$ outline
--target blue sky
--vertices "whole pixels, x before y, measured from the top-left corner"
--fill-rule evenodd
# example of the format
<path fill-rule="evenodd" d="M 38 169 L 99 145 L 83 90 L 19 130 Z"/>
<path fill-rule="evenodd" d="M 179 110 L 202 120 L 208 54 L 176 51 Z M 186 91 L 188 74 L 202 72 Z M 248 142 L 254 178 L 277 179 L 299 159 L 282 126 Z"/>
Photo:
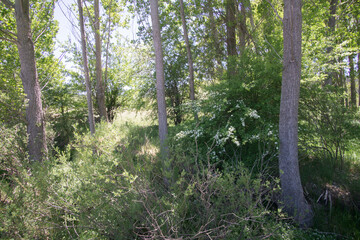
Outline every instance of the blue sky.
<path fill-rule="evenodd" d="M 58 42 L 62 43 L 66 42 L 70 38 L 74 43 L 79 37 L 79 32 L 77 16 L 76 7 L 73 13 L 70 7 L 72 5 L 78 6 L 77 5 L 77 0 L 58 0 L 55 6 L 55 18 L 59 23 L 59 30 L 56 38 Z M 137 25 L 136 20 L 130 20 L 130 29 L 124 29 L 122 28 L 117 30 L 120 34 L 132 40 L 132 39 L 136 38 Z M 56 44 L 55 57 L 60 58 L 63 53 L 60 48 L 58 43 Z M 128 14 L 125 11 L 124 14 Z"/>

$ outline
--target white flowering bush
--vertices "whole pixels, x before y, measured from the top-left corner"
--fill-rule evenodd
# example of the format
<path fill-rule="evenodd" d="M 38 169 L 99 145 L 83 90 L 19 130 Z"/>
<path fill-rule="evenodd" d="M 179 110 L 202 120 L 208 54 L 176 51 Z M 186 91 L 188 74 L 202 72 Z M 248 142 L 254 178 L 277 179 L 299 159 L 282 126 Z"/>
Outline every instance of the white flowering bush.
<path fill-rule="evenodd" d="M 248 162 L 250 167 L 258 156 L 270 155 L 268 157 L 276 155 L 277 148 L 275 143 L 277 142 L 277 125 L 268 123 L 266 119 L 262 118 L 257 110 L 249 107 L 245 104 L 243 100 L 235 100 L 229 99 L 225 91 L 209 91 L 207 99 L 197 103 L 197 110 L 199 114 L 198 121 L 191 122 L 178 127 L 172 138 L 173 140 L 171 143 L 174 148 L 182 149 L 186 152 L 193 156 L 199 156 L 203 161 L 208 160 L 203 156 L 208 156 L 212 163 L 219 163 L 219 167 L 229 166 L 235 167 L 242 161 Z M 259 145 L 261 142 L 261 147 L 261 153 L 259 153 Z"/>

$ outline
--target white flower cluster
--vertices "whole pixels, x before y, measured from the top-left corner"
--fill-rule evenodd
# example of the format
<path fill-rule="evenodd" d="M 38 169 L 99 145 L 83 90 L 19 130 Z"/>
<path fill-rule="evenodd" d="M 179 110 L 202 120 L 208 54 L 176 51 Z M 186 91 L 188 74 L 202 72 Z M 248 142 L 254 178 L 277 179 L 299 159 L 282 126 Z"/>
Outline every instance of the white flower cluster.
<path fill-rule="evenodd" d="M 240 118 L 241 123 L 244 128 L 245 126 L 245 119 L 244 118 Z"/>
<path fill-rule="evenodd" d="M 200 137 L 203 133 L 202 129 L 200 128 L 201 129 L 189 130 L 181 131 L 175 135 L 175 139 L 178 140 L 179 140 L 186 137 L 195 138 L 196 138 Z"/>
<path fill-rule="evenodd" d="M 230 126 L 227 130 L 226 134 L 224 137 L 218 130 L 214 138 L 215 140 L 217 145 L 220 146 L 226 143 L 226 141 L 230 139 L 232 142 L 238 146 L 240 146 L 240 143 L 235 134 L 236 133 L 236 129 L 232 126 Z"/>
<path fill-rule="evenodd" d="M 256 110 L 253 110 L 249 112 L 248 116 L 255 119 L 261 118 L 260 117 L 257 112 Z"/>
<path fill-rule="evenodd" d="M 216 111 L 221 111 L 222 110 L 222 106 L 220 104 L 216 104 L 216 102 L 213 106 L 213 109 Z"/>
<path fill-rule="evenodd" d="M 238 100 L 236 101 L 237 103 L 235 107 L 236 109 L 240 109 L 241 107 L 239 106 L 241 105 L 244 106 L 244 104 L 243 100 Z M 239 105 L 239 104 L 240 104 L 240 105 Z"/>

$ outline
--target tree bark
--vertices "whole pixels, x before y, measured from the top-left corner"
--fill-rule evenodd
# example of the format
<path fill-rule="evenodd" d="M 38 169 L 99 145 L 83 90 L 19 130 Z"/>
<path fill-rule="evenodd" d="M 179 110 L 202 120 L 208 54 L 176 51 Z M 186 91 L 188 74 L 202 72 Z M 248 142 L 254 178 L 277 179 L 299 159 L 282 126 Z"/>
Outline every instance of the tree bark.
<path fill-rule="evenodd" d="M 222 52 L 220 48 L 220 43 L 217 28 L 216 30 L 216 25 L 213 10 L 212 0 L 208 0 L 207 5 L 206 4 L 209 15 L 210 27 L 211 34 L 213 38 L 215 51 L 215 58 L 217 62 L 218 66 L 217 68 L 219 71 L 221 75 L 223 71 L 222 60 L 221 62 L 222 56 Z"/>
<path fill-rule="evenodd" d="M 234 62 L 237 55 L 236 44 L 236 34 L 235 30 L 236 28 L 235 7 L 235 1 L 233 0 L 226 0 L 225 4 L 226 12 L 226 18 L 227 38 L 227 49 L 228 57 L 227 61 L 228 67 L 228 72 L 230 76 L 234 76 L 235 74 L 235 64 Z"/>
<path fill-rule="evenodd" d="M 331 0 L 330 5 L 330 15 L 328 21 L 328 26 L 329 30 L 328 32 L 328 36 L 330 36 L 334 33 L 335 29 L 336 21 L 335 17 L 337 6 L 338 0 Z M 328 73 L 328 77 L 325 80 L 325 85 L 332 85 L 335 73 L 333 71 Z M 332 46 L 328 46 L 326 50 L 329 55 L 330 55 L 333 50 L 333 48 Z M 333 65 L 335 62 L 334 58 L 330 60 L 330 65 Z"/>
<path fill-rule="evenodd" d="M 109 56 L 110 41 L 111 33 L 111 10 L 112 0 L 111 0 L 109 4 L 108 21 L 108 30 L 106 46 L 106 53 L 105 64 L 104 83 L 104 89 L 105 97 L 108 91 L 108 74 Z M 113 112 L 110 108 L 111 105 L 109 105 L 105 98 L 105 105 L 108 107 L 107 112 L 107 116 L 109 121 L 112 121 L 113 119 Z"/>
<path fill-rule="evenodd" d="M 102 50 L 100 35 L 100 28 L 99 7 L 99 0 L 94 0 L 94 9 L 95 17 L 94 26 L 95 34 L 96 56 L 96 94 L 99 111 L 101 119 L 108 121 L 105 103 L 105 96 L 103 80 L 102 75 L 102 60 L 101 56 Z"/>
<path fill-rule="evenodd" d="M 81 36 L 82 56 L 83 60 L 83 65 L 85 78 L 85 82 L 87 95 L 88 115 L 89 125 L 91 134 L 95 134 L 95 128 L 93 110 L 92 98 L 91 93 L 91 89 L 89 73 L 88 62 L 87 56 L 86 41 L 85 31 L 84 26 L 83 13 L 82 0 L 78 0 L 77 3 L 78 3 L 79 17 L 80 28 Z"/>
<path fill-rule="evenodd" d="M 356 103 L 356 90 L 355 79 L 355 75 L 354 64 L 353 57 L 351 54 L 348 58 L 349 62 L 350 72 L 350 106 L 354 108 L 356 108 L 357 104 Z"/>
<path fill-rule="evenodd" d="M 184 5 L 183 0 L 180 0 L 180 12 L 182 23 L 183 30 L 184 34 L 184 38 L 186 46 L 188 60 L 189 72 L 189 78 L 190 96 L 190 100 L 194 101 L 195 99 L 194 79 L 194 72 L 193 63 L 190 45 L 187 29 L 185 15 L 184 9 Z"/>
<path fill-rule="evenodd" d="M 359 96 L 358 103 L 360 108 L 360 53 L 357 54 L 358 60 L 358 90 Z"/>
<path fill-rule="evenodd" d="M 28 145 L 29 159 L 32 161 L 40 161 L 44 160 L 47 152 L 46 138 L 44 114 L 42 106 L 41 91 L 38 79 L 38 75 L 36 66 L 34 44 L 32 40 L 31 24 L 30 19 L 30 9 L 28 0 L 15 0 L 15 12 L 17 31 L 17 43 L 21 67 L 21 77 L 28 104 L 26 108 L 27 132 L 29 136 Z"/>
<path fill-rule="evenodd" d="M 157 95 L 158 113 L 159 129 L 160 145 L 160 149 L 163 161 L 168 158 L 168 148 L 166 143 L 168 131 L 167 122 L 166 106 L 165 97 L 165 86 L 163 58 L 160 23 L 158 9 L 158 0 L 150 0 L 151 13 L 152 27 L 154 47 L 155 51 L 156 73 L 156 85 Z"/>
<path fill-rule="evenodd" d="M 342 81 L 342 86 L 344 89 L 345 94 L 346 98 L 345 96 L 345 101 L 344 103 L 346 107 L 349 107 L 348 91 L 347 82 L 346 84 L 346 79 L 344 71 L 344 69 L 340 69 L 340 77 Z"/>
<path fill-rule="evenodd" d="M 243 1 L 240 1 L 240 10 L 238 16 L 239 14 L 239 23 L 238 21 L 239 29 L 239 42 L 240 54 L 242 55 L 245 49 L 246 43 L 247 28 L 246 23 L 246 18 L 247 20 L 246 13 L 246 9 L 245 0 L 241 0 Z"/>
<path fill-rule="evenodd" d="M 280 176 L 282 192 L 282 198 L 285 212 L 294 217 L 295 221 L 304 227 L 310 226 L 312 218 L 312 213 L 310 205 L 306 201 L 304 196 L 300 177 L 298 159 L 298 110 L 301 70 L 301 35 L 302 27 L 301 0 L 284 0 L 284 12 L 283 27 L 284 49 L 283 70 L 281 94 L 279 133 L 280 145 L 279 162 Z"/>

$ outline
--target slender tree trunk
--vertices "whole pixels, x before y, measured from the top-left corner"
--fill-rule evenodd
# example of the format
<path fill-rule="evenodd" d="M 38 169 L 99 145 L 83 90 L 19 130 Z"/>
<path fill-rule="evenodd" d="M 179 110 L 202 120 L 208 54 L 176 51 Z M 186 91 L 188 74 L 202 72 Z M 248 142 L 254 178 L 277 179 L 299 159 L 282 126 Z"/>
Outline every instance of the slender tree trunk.
<path fill-rule="evenodd" d="M 255 26 L 253 18 L 252 9 L 250 0 L 244 0 L 245 4 L 246 2 L 245 6 L 248 7 L 248 8 L 250 23 L 252 30 L 255 30 Z"/>
<path fill-rule="evenodd" d="M 258 50 L 256 37 L 255 33 L 254 35 L 256 27 L 254 23 L 252 11 L 252 8 L 250 0 L 243 0 L 244 4 L 245 4 L 245 8 L 247 8 L 247 11 L 250 22 L 250 31 L 247 27 L 248 40 L 251 40 L 253 42 L 256 54 L 257 52 L 258 54 Z"/>
<path fill-rule="evenodd" d="M 83 64 L 85 79 L 86 89 L 87 95 L 88 115 L 89 125 L 91 134 L 95 134 L 95 128 L 93 110 L 92 98 L 91 93 L 91 89 L 89 73 L 88 62 L 87 56 L 86 41 L 85 31 L 84 26 L 83 13 L 82 0 L 78 0 L 79 20 L 80 23 L 81 39 L 82 50 Z"/>
<path fill-rule="evenodd" d="M 166 143 L 168 131 L 167 122 L 166 106 L 165 97 L 165 86 L 163 58 L 163 54 L 161 38 L 161 33 L 159 16 L 158 9 L 158 0 L 150 0 L 151 14 L 152 26 L 154 47 L 155 51 L 156 73 L 156 86 L 157 94 L 158 114 L 159 126 L 160 148 L 161 154 L 164 162 L 168 157 L 168 148 Z"/>
<path fill-rule="evenodd" d="M 348 58 L 349 62 L 350 72 L 350 106 L 356 108 L 357 104 L 356 103 L 356 92 L 355 75 L 354 64 L 353 57 L 351 54 Z"/>
<path fill-rule="evenodd" d="M 349 107 L 348 93 L 348 89 L 345 75 L 344 73 L 344 69 L 340 69 L 340 73 L 342 80 L 343 87 L 345 92 L 345 106 L 348 107 Z"/>
<path fill-rule="evenodd" d="M 210 26 L 211 34 L 213 38 L 215 51 L 215 59 L 216 59 L 218 66 L 217 68 L 219 71 L 221 75 L 223 71 L 222 63 L 221 58 L 222 60 L 222 52 L 220 48 L 220 44 L 219 39 L 218 32 L 216 28 L 216 25 L 213 10 L 212 1 L 210 0 L 208 0 L 207 5 L 207 7 L 209 15 Z"/>
<path fill-rule="evenodd" d="M 111 0 L 109 4 L 108 21 L 108 30 L 106 46 L 106 57 L 105 64 L 104 83 L 104 89 L 105 97 L 108 89 L 108 74 L 109 56 L 110 39 L 111 33 L 111 10 L 112 0 Z M 109 109 L 109 106 L 105 98 L 105 105 L 107 105 L 108 107 L 108 113 L 107 111 L 108 116 L 107 116 L 109 121 L 112 121 L 113 117 L 112 111 L 113 110 Z"/>
<path fill-rule="evenodd" d="M 189 70 L 189 78 L 190 94 L 190 98 L 193 102 L 195 99 L 194 80 L 194 72 L 193 63 L 190 45 L 187 29 L 185 15 L 184 9 L 184 5 L 183 0 L 180 0 L 180 12 L 182 23 L 183 30 L 184 34 L 184 38 L 186 46 L 188 62 Z"/>
<path fill-rule="evenodd" d="M 239 23 L 238 21 L 239 28 L 238 26 L 239 32 L 239 40 L 240 54 L 243 54 L 244 50 L 245 50 L 246 42 L 247 29 L 246 22 L 246 11 L 245 0 L 241 0 L 243 1 L 240 1 L 240 10 L 238 14 L 239 16 Z"/>
<path fill-rule="evenodd" d="M 105 95 L 102 76 L 102 60 L 101 58 L 102 50 L 100 35 L 100 28 L 99 7 L 99 0 L 94 0 L 94 6 L 95 20 L 94 24 L 95 34 L 96 56 L 96 93 L 97 101 L 99 109 L 100 117 L 105 120 L 108 121 L 105 103 Z"/>
<path fill-rule="evenodd" d="M 338 0 L 331 0 L 330 5 L 330 15 L 328 21 L 328 36 L 332 36 L 335 30 L 336 21 L 335 17 L 337 6 Z M 330 72 L 329 71 L 328 76 L 325 80 L 325 85 L 329 85 L 333 84 L 333 79 L 335 74 L 334 72 Z M 329 55 L 331 55 L 333 48 L 332 46 L 328 46 L 326 50 Z M 335 59 L 331 59 L 329 63 L 332 65 L 335 63 Z"/>
<path fill-rule="evenodd" d="M 30 18 L 30 9 L 28 0 L 15 0 L 15 12 L 17 32 L 18 49 L 21 67 L 21 77 L 28 104 L 26 108 L 27 132 L 29 136 L 28 143 L 28 147 L 29 157 L 31 161 L 40 161 L 44 160 L 47 152 L 45 125 L 44 114 L 42 106 L 41 93 L 36 66 L 34 44 L 32 40 L 32 36 Z"/>
<path fill-rule="evenodd" d="M 283 36 L 284 38 L 284 51 L 283 70 L 281 94 L 279 133 L 280 144 L 279 163 L 280 175 L 282 194 L 282 198 L 284 206 L 284 210 L 291 216 L 293 216 L 296 222 L 305 227 L 311 225 L 312 216 L 311 207 L 306 201 L 304 196 L 300 177 L 298 159 L 298 107 L 300 86 L 301 68 L 301 35 L 302 27 L 301 0 L 284 0 Z"/>
<path fill-rule="evenodd" d="M 228 72 L 230 76 L 234 76 L 235 74 L 235 57 L 237 56 L 236 43 L 236 35 L 235 31 L 236 27 L 235 9 L 235 1 L 233 0 L 225 0 L 226 16 L 227 39 L 227 48 L 228 58 L 227 62 L 228 66 Z"/>
<path fill-rule="evenodd" d="M 358 103 L 360 108 L 360 54 L 359 52 L 357 56 L 358 58 L 358 90 L 359 96 Z"/>

